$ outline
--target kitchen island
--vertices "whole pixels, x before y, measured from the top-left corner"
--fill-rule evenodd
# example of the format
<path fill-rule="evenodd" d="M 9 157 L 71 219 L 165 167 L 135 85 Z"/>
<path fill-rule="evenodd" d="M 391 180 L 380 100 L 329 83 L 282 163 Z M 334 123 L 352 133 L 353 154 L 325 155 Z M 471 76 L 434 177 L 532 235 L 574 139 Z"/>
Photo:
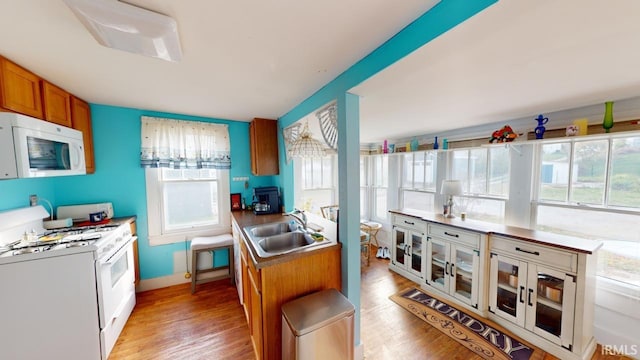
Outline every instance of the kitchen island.
<path fill-rule="evenodd" d="M 318 245 L 306 247 L 279 255 L 261 257 L 256 249 L 257 245 L 245 229 L 253 226 L 277 223 L 286 223 L 293 218 L 279 214 L 256 215 L 248 211 L 232 212 L 232 224 L 236 256 L 238 286 L 249 327 L 253 347 L 258 359 L 281 359 L 281 306 L 290 301 L 317 291 L 332 288 L 341 291 L 341 244 L 336 241 L 335 223 L 309 214 L 310 222 L 323 228 L 320 232 L 329 240 Z"/>

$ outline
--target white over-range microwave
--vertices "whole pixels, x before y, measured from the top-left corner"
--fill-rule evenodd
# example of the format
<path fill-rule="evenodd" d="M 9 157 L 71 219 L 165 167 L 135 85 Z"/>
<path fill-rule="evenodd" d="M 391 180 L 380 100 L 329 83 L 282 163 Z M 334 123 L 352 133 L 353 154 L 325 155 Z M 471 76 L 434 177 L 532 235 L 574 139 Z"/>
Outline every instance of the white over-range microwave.
<path fill-rule="evenodd" d="M 83 137 L 80 131 L 45 121 L 19 114 L 4 112 L 0 112 L 0 179 L 24 178 L 58 176 L 77 175 L 86 174 Z"/>

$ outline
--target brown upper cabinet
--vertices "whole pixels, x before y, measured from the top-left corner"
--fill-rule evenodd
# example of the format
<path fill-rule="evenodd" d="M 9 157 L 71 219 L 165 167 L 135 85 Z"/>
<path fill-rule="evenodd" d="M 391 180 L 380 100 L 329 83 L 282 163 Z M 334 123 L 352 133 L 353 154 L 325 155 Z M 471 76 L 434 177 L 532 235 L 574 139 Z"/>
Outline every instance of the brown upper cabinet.
<path fill-rule="evenodd" d="M 276 175 L 279 173 L 278 152 L 277 125 L 277 120 L 255 118 L 250 124 L 249 130 L 250 134 L 250 142 L 251 170 L 253 175 Z"/>
<path fill-rule="evenodd" d="M 85 154 L 86 170 L 87 174 L 91 174 L 95 172 L 95 165 L 93 143 L 92 132 L 91 113 L 90 108 L 88 103 L 72 95 L 70 100 L 71 110 L 72 127 L 77 130 L 81 131 L 83 135 L 84 150 Z"/>
<path fill-rule="evenodd" d="M 14 63 L 0 56 L 0 107 L 12 111 L 43 119 L 43 111 L 40 87 L 40 78 L 36 75 Z"/>
<path fill-rule="evenodd" d="M 44 120 L 68 127 L 72 127 L 71 104 L 71 95 L 66 91 L 56 86 L 45 80 L 41 80 L 42 99 L 44 111 Z"/>

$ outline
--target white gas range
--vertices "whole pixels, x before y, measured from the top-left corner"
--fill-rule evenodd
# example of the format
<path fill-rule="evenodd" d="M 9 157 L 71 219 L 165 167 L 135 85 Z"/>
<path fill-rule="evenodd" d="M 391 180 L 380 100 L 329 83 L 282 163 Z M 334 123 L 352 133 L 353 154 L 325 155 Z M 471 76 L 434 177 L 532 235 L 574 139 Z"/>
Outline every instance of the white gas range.
<path fill-rule="evenodd" d="M 106 360 L 129 316 L 135 304 L 135 298 L 132 237 L 129 224 L 95 225 L 45 231 L 42 227 L 42 215 L 48 216 L 45 210 L 36 208 L 0 213 L 0 290 L 0 310 L 3 314 L 0 329 L 0 358 L 40 359 L 44 358 L 87 359 L 99 359 Z M 6 241 L 19 232 L 28 233 L 22 240 Z M 38 236 L 28 236 L 33 230 Z M 32 342 L 38 338 L 37 345 Z"/>

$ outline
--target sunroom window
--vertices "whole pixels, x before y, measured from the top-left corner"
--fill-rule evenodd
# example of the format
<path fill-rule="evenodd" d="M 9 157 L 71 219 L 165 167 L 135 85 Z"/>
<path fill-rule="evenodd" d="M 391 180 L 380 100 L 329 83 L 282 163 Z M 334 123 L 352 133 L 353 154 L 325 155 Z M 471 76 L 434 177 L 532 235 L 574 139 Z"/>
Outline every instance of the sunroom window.
<path fill-rule="evenodd" d="M 640 287 L 640 248 L 637 244 L 640 240 L 640 136 L 618 136 L 585 140 L 567 141 L 540 145 L 538 200 L 536 204 L 536 227 L 542 230 L 600 240 L 604 240 L 604 246 L 598 253 L 598 275 L 604 277 Z"/>
<path fill-rule="evenodd" d="M 436 190 L 437 158 L 437 151 L 432 150 L 428 151 L 412 152 L 402 154 L 402 174 L 401 185 L 402 207 L 426 211 L 433 211 L 434 207 L 434 197 Z"/>
<path fill-rule="evenodd" d="M 500 223 L 504 221 L 505 213 L 505 203 L 508 198 L 510 172 L 509 161 L 509 147 L 482 147 L 480 148 L 460 149 L 452 150 L 449 154 L 450 174 L 448 178 L 462 181 L 464 196 L 458 196 L 453 199 L 457 204 L 454 208 L 466 212 L 471 218 L 492 222 Z"/>

